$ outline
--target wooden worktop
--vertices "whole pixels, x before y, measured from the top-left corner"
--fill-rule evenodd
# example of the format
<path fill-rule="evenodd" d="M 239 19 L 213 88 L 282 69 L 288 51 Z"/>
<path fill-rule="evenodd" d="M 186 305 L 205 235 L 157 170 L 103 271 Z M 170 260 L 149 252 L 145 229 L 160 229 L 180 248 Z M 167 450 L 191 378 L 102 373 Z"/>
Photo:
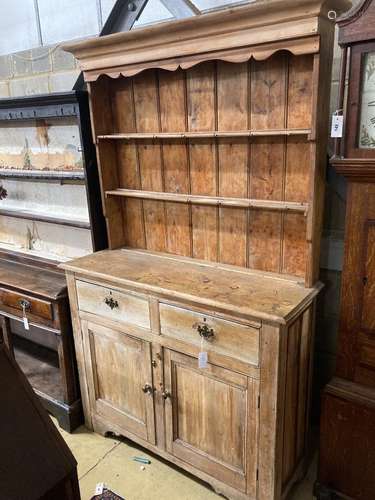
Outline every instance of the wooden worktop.
<path fill-rule="evenodd" d="M 118 249 L 102 251 L 60 265 L 61 268 L 89 277 L 109 281 L 115 284 L 122 285 L 200 304 L 272 322 L 284 324 L 319 292 L 322 286 L 318 283 L 314 288 L 305 288 L 299 281 L 267 273 L 262 273 L 245 269 L 203 262 L 187 258 L 183 258 L 137 250 Z"/>
<path fill-rule="evenodd" d="M 67 290 L 65 276 L 57 269 L 56 264 L 52 265 L 37 259 L 19 255 L 4 252 L 0 252 L 0 286 L 4 286 L 16 289 L 21 290 L 27 294 L 35 294 L 45 298 L 54 300 L 67 294 Z"/>

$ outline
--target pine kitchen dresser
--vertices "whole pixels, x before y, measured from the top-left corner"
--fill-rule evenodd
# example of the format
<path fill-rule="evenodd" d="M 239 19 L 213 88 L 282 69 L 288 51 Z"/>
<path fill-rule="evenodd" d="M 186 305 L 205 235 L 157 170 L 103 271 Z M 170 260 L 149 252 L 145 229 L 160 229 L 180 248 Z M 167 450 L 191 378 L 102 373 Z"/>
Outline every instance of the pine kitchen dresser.
<path fill-rule="evenodd" d="M 307 450 L 315 302 L 318 292 L 319 246 L 324 188 L 330 74 L 333 38 L 332 12 L 346 9 L 346 1 L 273 0 L 65 46 L 78 58 L 89 88 L 93 129 L 100 166 L 102 197 L 111 249 L 65 263 L 74 328 L 74 335 L 86 422 L 95 431 L 122 434 L 208 482 L 215 490 L 233 499 L 284 499 L 303 471 Z"/>

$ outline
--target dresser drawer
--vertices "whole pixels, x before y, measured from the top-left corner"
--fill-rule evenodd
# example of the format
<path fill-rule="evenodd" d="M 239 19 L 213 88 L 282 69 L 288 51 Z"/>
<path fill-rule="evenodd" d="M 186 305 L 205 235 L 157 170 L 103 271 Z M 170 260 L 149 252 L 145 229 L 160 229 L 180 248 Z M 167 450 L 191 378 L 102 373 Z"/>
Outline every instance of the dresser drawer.
<path fill-rule="evenodd" d="M 4 289 L 0 289 L 0 301 L 3 305 L 14 309 L 14 315 L 21 316 L 23 312 L 22 305 L 24 302 L 26 314 L 49 320 L 53 319 L 52 303 L 38 298 L 28 296 L 11 290 Z"/>
<path fill-rule="evenodd" d="M 213 330 L 213 334 L 208 341 L 204 341 L 204 349 L 228 356 L 253 364 L 258 365 L 259 357 L 259 329 L 249 326 L 203 314 L 183 308 L 161 303 L 160 306 L 160 320 L 161 334 L 191 343 L 197 346 L 201 346 L 201 337 L 198 331 L 199 327 L 208 330 Z"/>
<path fill-rule="evenodd" d="M 150 329 L 150 319 L 149 304 L 147 299 L 136 295 L 124 293 L 113 289 L 81 281 L 76 282 L 79 310 L 100 316 L 145 328 Z"/>

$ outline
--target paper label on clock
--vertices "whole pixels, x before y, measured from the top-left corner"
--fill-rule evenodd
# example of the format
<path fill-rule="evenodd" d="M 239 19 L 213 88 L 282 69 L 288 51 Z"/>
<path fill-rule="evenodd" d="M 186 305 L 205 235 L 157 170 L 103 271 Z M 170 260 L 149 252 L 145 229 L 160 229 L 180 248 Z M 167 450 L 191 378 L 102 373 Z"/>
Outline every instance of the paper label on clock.
<path fill-rule="evenodd" d="M 342 138 L 343 134 L 343 116 L 335 114 L 334 114 L 332 118 L 331 137 L 334 138 Z"/>

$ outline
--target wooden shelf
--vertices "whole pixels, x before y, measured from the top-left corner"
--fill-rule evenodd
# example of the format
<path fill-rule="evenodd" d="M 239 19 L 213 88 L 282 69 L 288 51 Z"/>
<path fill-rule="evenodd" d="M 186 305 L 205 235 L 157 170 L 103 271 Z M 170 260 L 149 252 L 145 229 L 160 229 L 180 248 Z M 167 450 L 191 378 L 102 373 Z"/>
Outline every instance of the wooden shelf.
<path fill-rule="evenodd" d="M 277 136 L 310 135 L 311 131 L 310 129 L 279 129 L 275 130 L 254 130 L 232 131 L 217 131 L 197 132 L 193 132 L 147 133 L 124 133 L 104 135 L 99 135 L 96 137 L 100 140 L 134 140 L 157 139 L 178 139 L 201 138 L 227 138 L 246 137 Z"/>
<path fill-rule="evenodd" d="M 63 386 L 61 375 L 58 362 L 58 354 L 50 348 L 45 347 L 25 339 L 15 334 L 13 338 L 15 345 L 15 356 L 16 360 L 22 369 L 32 387 L 40 393 L 48 395 L 56 400 L 63 401 L 64 397 Z"/>
<path fill-rule="evenodd" d="M 43 170 L 38 170 L 4 169 L 0 168 L 0 178 L 19 179 L 23 180 L 30 179 L 34 180 L 57 181 L 65 181 L 63 180 L 72 181 L 81 181 L 81 182 L 85 180 L 85 173 L 82 171 L 55 171 L 51 170 L 47 171 Z"/>
<path fill-rule="evenodd" d="M 90 229 L 90 225 L 89 221 L 77 219 L 72 219 L 62 218 L 54 216 L 48 216 L 35 211 L 20 210 L 10 209 L 9 208 L 5 209 L 0 208 L 0 216 L 13 217 L 13 218 L 24 219 L 55 224 L 67 226 L 84 229 Z"/>
<path fill-rule="evenodd" d="M 307 203 L 267 200 L 263 200 L 243 198 L 238 198 L 220 197 L 170 193 L 150 191 L 123 189 L 105 191 L 106 196 L 120 196 L 129 198 L 133 198 L 181 203 L 189 203 L 203 205 L 222 206 L 226 207 L 247 208 L 255 208 L 282 211 L 290 211 L 307 213 L 309 206 Z"/>

